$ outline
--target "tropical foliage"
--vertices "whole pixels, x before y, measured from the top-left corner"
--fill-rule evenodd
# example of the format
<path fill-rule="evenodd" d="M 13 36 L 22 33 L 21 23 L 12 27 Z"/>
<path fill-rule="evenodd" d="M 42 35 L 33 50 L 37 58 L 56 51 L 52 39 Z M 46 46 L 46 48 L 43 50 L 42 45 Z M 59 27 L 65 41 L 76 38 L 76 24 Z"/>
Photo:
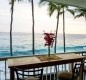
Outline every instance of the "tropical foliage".
<path fill-rule="evenodd" d="M 75 11 L 75 18 L 84 17 L 86 21 L 86 9 L 84 9 L 76 8 Z"/>

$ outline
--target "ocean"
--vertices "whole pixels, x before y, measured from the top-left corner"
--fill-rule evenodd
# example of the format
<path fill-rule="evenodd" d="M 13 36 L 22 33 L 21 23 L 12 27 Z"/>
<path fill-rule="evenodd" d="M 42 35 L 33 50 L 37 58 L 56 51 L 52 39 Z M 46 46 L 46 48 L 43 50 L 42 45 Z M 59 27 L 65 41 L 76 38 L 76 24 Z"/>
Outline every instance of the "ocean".
<path fill-rule="evenodd" d="M 32 55 L 32 34 L 30 33 L 13 33 L 13 43 L 12 41 L 13 45 L 13 56 L 19 56 L 28 55 Z M 65 36 L 66 40 L 65 38 L 66 50 L 65 48 L 66 52 L 70 52 L 85 51 L 86 49 L 86 34 L 66 34 Z M 0 57 L 5 57 L 10 56 L 10 36 L 8 32 L 0 32 Z M 38 53 L 39 55 L 42 54 L 46 54 L 48 53 L 48 49 L 47 46 L 43 46 L 45 45 L 44 34 L 42 33 L 36 33 L 35 36 L 35 52 L 36 56 Z M 63 47 L 64 49 L 63 42 L 63 36 L 62 34 L 58 34 L 57 45 L 57 53 L 61 53 L 64 52 Z M 51 47 L 51 54 L 55 53 L 54 52 L 54 47 L 55 46 Z"/>

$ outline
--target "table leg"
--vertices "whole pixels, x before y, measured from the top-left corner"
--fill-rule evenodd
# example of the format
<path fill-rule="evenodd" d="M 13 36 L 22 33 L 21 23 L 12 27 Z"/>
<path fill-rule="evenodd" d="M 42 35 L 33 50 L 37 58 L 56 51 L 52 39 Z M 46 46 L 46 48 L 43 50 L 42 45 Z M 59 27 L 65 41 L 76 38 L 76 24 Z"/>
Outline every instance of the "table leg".
<path fill-rule="evenodd" d="M 10 80 L 14 80 L 14 69 L 12 68 L 10 68 Z"/>
<path fill-rule="evenodd" d="M 72 71 L 73 69 L 74 63 L 70 63 L 69 66 L 69 71 Z"/>

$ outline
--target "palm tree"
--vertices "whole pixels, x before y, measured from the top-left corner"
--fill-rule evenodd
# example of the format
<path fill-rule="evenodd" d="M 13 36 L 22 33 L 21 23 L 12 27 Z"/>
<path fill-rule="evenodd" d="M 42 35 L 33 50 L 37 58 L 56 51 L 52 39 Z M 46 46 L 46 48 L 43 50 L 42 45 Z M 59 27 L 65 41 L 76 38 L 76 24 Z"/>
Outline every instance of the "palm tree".
<path fill-rule="evenodd" d="M 50 18 L 51 16 L 54 12 L 55 11 L 57 11 L 57 19 L 56 30 L 55 33 L 56 31 L 55 35 L 56 33 L 55 42 L 54 51 L 56 54 L 56 51 L 57 39 L 58 28 L 59 22 L 59 17 L 62 13 L 62 6 L 52 2 L 49 2 L 48 6 L 49 5 L 48 9 Z"/>
<path fill-rule="evenodd" d="M 35 23 L 34 16 L 34 1 L 33 0 L 29 0 L 27 1 L 31 2 L 32 10 L 32 24 L 33 22 L 32 27 L 32 54 L 35 55 L 35 34 L 34 27 Z"/>
<path fill-rule="evenodd" d="M 75 15 L 76 13 L 75 18 L 84 17 L 86 21 L 86 9 L 84 9 L 76 8 L 75 11 Z"/>
<path fill-rule="evenodd" d="M 55 3 L 51 1 L 48 3 L 48 8 L 49 16 L 51 17 L 54 12 L 57 11 L 57 15 L 56 19 L 57 17 L 56 29 L 55 34 L 56 34 L 55 38 L 55 42 L 54 51 L 56 54 L 56 50 L 57 40 L 57 35 L 59 22 L 59 16 L 64 12 L 62 10 L 63 6 L 59 4 Z M 40 3 L 46 2 L 47 1 L 43 1 L 41 0 Z"/>
<path fill-rule="evenodd" d="M 63 8 L 63 38 L 64 48 L 64 53 L 66 48 L 65 47 L 65 15 L 64 6 Z"/>
<path fill-rule="evenodd" d="M 31 2 L 32 10 L 32 54 L 35 55 L 35 34 L 34 27 L 35 23 L 34 16 L 34 1 L 33 0 L 29 0 L 27 1 Z M 17 0 L 20 1 L 22 0 Z"/>
<path fill-rule="evenodd" d="M 66 48 L 65 41 L 65 11 L 66 11 L 70 12 L 74 17 L 74 10 L 73 9 L 69 9 L 69 7 L 65 5 L 66 6 L 62 5 L 63 11 L 63 40 L 64 48 L 64 52 L 66 52 L 65 48 L 66 50 L 65 46 Z"/>
<path fill-rule="evenodd" d="M 66 6 L 58 4 L 51 2 L 49 4 L 49 15 L 51 16 L 55 10 L 56 12 L 57 10 L 57 21 L 56 32 L 55 45 L 54 51 L 56 54 L 56 50 L 57 40 L 57 34 L 59 22 L 59 17 L 62 13 L 63 15 L 63 37 L 64 49 L 64 53 L 65 51 L 65 13 L 64 9 L 68 9 L 69 10 L 67 11 L 72 11 L 67 8 L 69 7 L 67 6 Z"/>
<path fill-rule="evenodd" d="M 16 0 L 10 0 L 9 3 L 11 6 L 11 16 L 10 29 L 10 55 L 13 56 L 12 47 L 12 31 L 13 21 L 13 17 L 14 7 L 14 3 Z M 19 1 L 21 0 L 18 0 Z"/>
<path fill-rule="evenodd" d="M 12 27 L 13 21 L 13 17 L 14 5 L 14 1 L 16 0 L 12 0 L 8 3 L 11 4 L 11 16 L 10 29 L 10 55 L 13 56 L 12 49 Z"/>
<path fill-rule="evenodd" d="M 34 36 L 35 32 L 34 34 L 34 23 L 35 25 L 34 18 L 34 4 L 33 0 L 31 0 L 32 8 L 32 23 L 33 21 L 32 30 L 32 51 L 34 52 L 32 52 L 34 56 L 35 52 L 35 46 L 34 43 L 35 45 L 35 41 L 34 38 L 35 40 Z"/>

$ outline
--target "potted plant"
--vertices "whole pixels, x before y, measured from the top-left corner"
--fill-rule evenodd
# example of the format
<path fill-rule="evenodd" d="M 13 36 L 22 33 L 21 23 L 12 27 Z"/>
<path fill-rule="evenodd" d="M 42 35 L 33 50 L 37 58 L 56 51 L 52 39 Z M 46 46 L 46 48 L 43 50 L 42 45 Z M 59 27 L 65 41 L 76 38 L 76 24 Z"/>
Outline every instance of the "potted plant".
<path fill-rule="evenodd" d="M 50 32 L 51 33 L 48 33 L 44 32 L 44 34 L 45 46 L 48 46 L 48 57 L 50 57 L 50 47 L 53 47 L 54 40 L 55 38 L 55 34 Z"/>

